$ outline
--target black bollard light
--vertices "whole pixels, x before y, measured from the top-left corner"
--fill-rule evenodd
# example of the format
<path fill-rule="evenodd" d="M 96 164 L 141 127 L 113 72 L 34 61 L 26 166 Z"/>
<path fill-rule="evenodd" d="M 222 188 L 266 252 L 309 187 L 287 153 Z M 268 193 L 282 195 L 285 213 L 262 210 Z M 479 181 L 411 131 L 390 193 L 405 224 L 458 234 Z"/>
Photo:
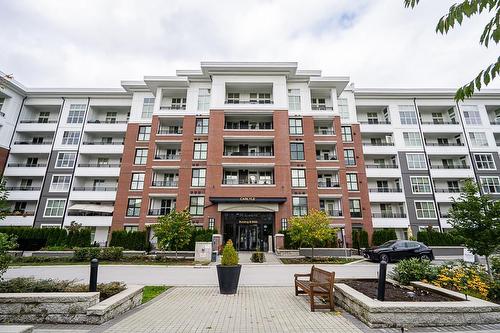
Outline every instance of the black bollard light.
<path fill-rule="evenodd" d="M 90 272 L 89 291 L 92 292 L 96 292 L 97 290 L 97 284 L 98 266 L 99 264 L 98 259 L 92 259 L 90 265 Z"/>
<path fill-rule="evenodd" d="M 386 276 L 387 266 L 387 262 L 383 261 L 380 262 L 379 273 L 378 285 L 377 294 L 377 299 L 380 301 L 384 301 L 385 297 L 385 286 Z"/>

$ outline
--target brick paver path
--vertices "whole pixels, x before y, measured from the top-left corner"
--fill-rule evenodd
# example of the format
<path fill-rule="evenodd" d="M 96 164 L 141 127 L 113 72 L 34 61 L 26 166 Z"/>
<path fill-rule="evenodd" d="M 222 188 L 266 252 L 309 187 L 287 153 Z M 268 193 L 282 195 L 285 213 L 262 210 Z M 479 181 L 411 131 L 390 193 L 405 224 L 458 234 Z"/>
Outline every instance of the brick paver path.
<path fill-rule="evenodd" d="M 306 297 L 294 295 L 292 287 L 240 287 L 237 295 L 220 295 L 217 287 L 175 287 L 148 306 L 125 318 L 104 331 L 109 333 L 146 332 L 264 332 L 268 333 L 277 332 L 326 332 L 359 333 L 362 332 L 339 313 L 329 312 L 310 312 Z"/>

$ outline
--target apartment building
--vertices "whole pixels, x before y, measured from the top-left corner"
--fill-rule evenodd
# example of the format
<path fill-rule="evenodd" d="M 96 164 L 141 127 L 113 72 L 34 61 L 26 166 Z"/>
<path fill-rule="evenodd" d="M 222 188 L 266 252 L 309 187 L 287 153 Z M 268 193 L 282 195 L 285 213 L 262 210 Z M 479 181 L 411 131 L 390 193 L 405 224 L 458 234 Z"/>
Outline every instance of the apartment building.
<path fill-rule="evenodd" d="M 343 243 L 350 246 L 352 229 L 396 228 L 399 239 L 407 237 L 410 228 L 413 233 L 430 225 L 440 230 L 449 228 L 446 218 L 452 197 L 458 196 L 462 179 L 472 178 L 481 183 L 483 192 L 499 195 L 500 91 L 483 91 L 470 100 L 456 105 L 452 90 L 355 89 L 347 77 L 329 77 L 316 70 L 299 70 L 296 63 L 238 63 L 202 62 L 199 70 L 178 70 L 175 76 L 147 76 L 141 81 L 121 81 L 122 89 L 29 89 L 10 79 L 3 79 L 0 91 L 0 163 L 5 165 L 4 176 L 9 193 L 10 213 L 0 224 L 10 226 L 61 227 L 76 222 L 93 229 L 95 241 L 104 244 L 111 230 L 151 230 L 158 217 L 176 209 L 189 209 L 196 227 L 217 229 L 226 240 L 231 239 L 240 250 L 269 249 L 268 236 L 287 228 L 290 217 L 303 215 L 312 209 L 325 210 Z"/>

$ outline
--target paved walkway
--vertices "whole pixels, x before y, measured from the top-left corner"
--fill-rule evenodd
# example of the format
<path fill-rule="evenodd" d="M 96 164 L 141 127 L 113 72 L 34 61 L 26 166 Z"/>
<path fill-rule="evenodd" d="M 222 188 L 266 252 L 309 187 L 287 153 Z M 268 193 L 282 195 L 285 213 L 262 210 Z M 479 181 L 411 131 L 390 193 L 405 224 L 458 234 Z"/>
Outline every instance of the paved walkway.
<path fill-rule="evenodd" d="M 317 332 L 362 333 L 362 331 L 339 313 L 327 312 L 310 312 L 306 297 L 295 297 L 291 288 L 275 287 L 240 287 L 237 295 L 220 295 L 217 287 L 185 287 L 183 288 L 173 288 L 152 304 L 127 317 L 108 328 L 99 328 L 91 332 L 119 333 L 188 332 Z"/>

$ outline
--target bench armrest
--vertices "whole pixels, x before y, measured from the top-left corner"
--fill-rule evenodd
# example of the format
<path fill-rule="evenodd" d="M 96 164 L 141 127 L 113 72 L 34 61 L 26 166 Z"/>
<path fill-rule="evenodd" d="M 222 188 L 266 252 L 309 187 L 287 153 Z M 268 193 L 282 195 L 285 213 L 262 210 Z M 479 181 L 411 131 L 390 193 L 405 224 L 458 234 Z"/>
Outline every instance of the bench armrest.
<path fill-rule="evenodd" d="M 309 277 L 312 275 L 309 273 L 305 274 L 301 274 L 297 273 L 298 274 L 294 274 L 295 281 L 296 279 L 297 281 L 298 277 Z"/>

